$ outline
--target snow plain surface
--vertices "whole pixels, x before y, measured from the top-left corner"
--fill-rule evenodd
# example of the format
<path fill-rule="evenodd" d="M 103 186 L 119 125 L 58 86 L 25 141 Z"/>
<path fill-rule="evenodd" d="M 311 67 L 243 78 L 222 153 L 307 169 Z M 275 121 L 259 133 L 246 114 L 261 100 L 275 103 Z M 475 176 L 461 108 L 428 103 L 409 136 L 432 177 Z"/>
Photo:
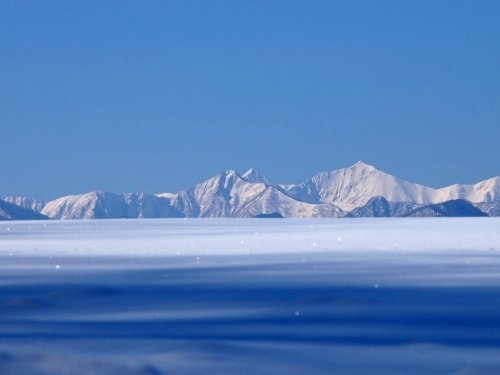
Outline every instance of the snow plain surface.
<path fill-rule="evenodd" d="M 310 219 L 304 220 L 240 219 L 193 219 L 0 222 L 0 374 L 334 374 L 500 374 L 500 218 L 427 219 Z"/>

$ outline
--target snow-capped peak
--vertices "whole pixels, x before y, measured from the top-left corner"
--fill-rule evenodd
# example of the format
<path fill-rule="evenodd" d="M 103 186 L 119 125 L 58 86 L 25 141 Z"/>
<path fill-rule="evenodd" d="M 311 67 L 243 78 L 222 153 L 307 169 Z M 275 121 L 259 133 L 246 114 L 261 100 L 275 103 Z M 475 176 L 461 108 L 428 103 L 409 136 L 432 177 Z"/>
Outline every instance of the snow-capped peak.
<path fill-rule="evenodd" d="M 250 168 L 241 176 L 244 180 L 250 183 L 263 183 L 269 185 L 275 185 L 273 181 L 272 180 L 268 178 L 260 172 L 253 168 Z"/>
<path fill-rule="evenodd" d="M 249 169 L 241 176 L 244 177 L 250 176 L 256 174 L 261 174 L 256 169 L 252 168 Z"/>
<path fill-rule="evenodd" d="M 230 169 L 231 170 L 227 170 L 223 173 L 221 174 L 227 177 L 240 177 L 237 171 Z"/>
<path fill-rule="evenodd" d="M 321 172 L 302 184 L 296 185 L 282 186 L 290 196 L 311 203 L 328 203 L 336 205 L 346 211 L 350 211 L 357 207 L 363 206 L 373 197 L 380 196 L 392 202 L 411 202 L 416 204 L 437 203 L 455 199 L 466 199 L 472 202 L 492 202 L 497 200 L 500 195 L 500 185 L 496 177 L 473 185 L 454 185 L 439 189 L 435 189 L 403 180 L 382 171 L 366 163 L 359 161 L 350 167 L 337 170 Z"/>
<path fill-rule="evenodd" d="M 359 170 L 366 170 L 370 171 L 377 170 L 377 168 L 360 160 L 351 166 L 344 169 Z"/>
<path fill-rule="evenodd" d="M 170 199 L 170 200 L 174 199 L 177 195 L 176 193 L 164 192 L 166 193 L 162 193 L 154 194 L 157 196 L 163 198 Z"/>

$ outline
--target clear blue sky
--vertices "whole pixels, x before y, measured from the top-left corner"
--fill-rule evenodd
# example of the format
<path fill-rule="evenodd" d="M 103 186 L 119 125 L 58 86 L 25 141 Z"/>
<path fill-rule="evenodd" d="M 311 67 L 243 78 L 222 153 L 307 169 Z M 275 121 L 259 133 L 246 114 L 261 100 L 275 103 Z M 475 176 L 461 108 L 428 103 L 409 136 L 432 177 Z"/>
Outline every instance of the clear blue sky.
<path fill-rule="evenodd" d="M 5 1 L 0 1 L 0 127 L 1 133 L 0 194 L 30 195 L 44 199 L 98 189 L 113 191 L 176 192 L 228 168 L 243 171 L 252 166 L 282 183 L 300 182 L 319 171 L 349 166 L 360 159 L 397 176 L 432 186 L 475 181 L 500 174 L 500 1 L 201 1 Z"/>

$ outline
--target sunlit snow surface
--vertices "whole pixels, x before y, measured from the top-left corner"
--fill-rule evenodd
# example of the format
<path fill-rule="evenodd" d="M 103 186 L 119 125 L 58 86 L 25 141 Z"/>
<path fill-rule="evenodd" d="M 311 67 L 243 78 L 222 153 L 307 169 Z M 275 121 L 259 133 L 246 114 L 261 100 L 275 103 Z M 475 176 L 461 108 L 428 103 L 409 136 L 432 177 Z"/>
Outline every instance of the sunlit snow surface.
<path fill-rule="evenodd" d="M 419 374 L 500 374 L 500 220 L 496 218 L 442 219 L 389 219 L 277 220 L 268 219 L 190 220 L 138 220 L 23 222 L 0 222 L 0 374 Z"/>

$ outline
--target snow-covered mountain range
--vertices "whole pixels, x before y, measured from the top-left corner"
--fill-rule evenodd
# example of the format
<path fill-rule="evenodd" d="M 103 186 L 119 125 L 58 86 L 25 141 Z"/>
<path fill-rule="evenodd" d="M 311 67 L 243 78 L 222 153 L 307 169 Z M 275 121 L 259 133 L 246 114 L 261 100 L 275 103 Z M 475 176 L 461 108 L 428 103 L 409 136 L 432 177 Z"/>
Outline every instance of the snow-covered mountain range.
<path fill-rule="evenodd" d="M 254 170 L 250 170 L 240 176 L 236 171 L 230 170 L 216 176 L 185 191 L 180 192 L 171 198 L 172 205 L 180 211 L 187 217 L 250 217 L 264 213 L 280 212 L 285 217 L 333 217 L 342 216 L 342 211 L 336 206 L 329 204 L 304 202 L 296 199 L 285 192 L 282 188 Z"/>
<path fill-rule="evenodd" d="M 9 196 L 2 198 L 3 202 L 54 219 L 142 218 L 183 217 L 252 217 L 270 214 L 286 217 L 365 217 L 390 216 L 500 216 L 500 176 L 471 185 L 456 184 L 439 189 L 435 189 L 400 179 L 363 162 L 359 162 L 350 167 L 317 174 L 307 181 L 294 185 L 277 184 L 253 168 L 241 174 L 233 170 L 228 170 L 190 188 L 176 193 L 164 193 L 156 194 L 140 193 L 118 194 L 99 191 L 62 197 L 49 202 L 41 202 L 31 198 Z M 14 214 L 7 218 L 16 219 Z"/>
<path fill-rule="evenodd" d="M 481 202 L 492 202 L 500 200 L 500 175 L 473 185 L 463 185 L 457 184 L 438 189 L 431 188 L 403 180 L 379 170 L 361 161 L 348 168 L 327 172 L 321 172 L 310 179 L 298 185 L 286 185 L 282 186 L 289 195 L 297 199 L 312 203 L 331 203 L 346 211 L 350 211 L 365 204 L 373 197 L 380 196 L 392 202 L 409 202 L 420 204 L 438 203 L 450 200 L 463 199 L 476 203 Z"/>

